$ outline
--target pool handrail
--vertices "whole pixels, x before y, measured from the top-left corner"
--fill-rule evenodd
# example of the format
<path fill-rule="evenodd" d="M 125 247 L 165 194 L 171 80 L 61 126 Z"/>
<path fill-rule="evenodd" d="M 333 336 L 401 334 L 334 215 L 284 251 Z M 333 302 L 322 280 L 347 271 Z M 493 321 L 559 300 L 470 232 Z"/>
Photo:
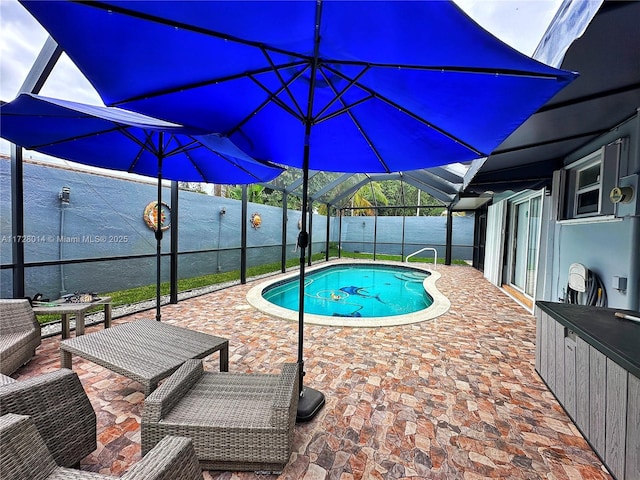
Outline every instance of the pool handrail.
<path fill-rule="evenodd" d="M 426 247 L 417 251 L 406 256 L 405 261 L 406 262 L 408 263 L 410 257 L 411 257 L 423 252 L 423 251 L 430 250 L 434 252 L 434 265 L 438 264 L 437 263 L 437 250 L 434 248 L 430 247 Z"/>

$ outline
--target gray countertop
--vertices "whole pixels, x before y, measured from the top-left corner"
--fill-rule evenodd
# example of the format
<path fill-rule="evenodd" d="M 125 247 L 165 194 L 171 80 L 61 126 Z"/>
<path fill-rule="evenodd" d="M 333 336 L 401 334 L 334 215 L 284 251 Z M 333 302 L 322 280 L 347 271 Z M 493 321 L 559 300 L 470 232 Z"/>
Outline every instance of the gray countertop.
<path fill-rule="evenodd" d="M 640 312 L 618 309 L 539 301 L 536 305 L 560 323 L 573 331 L 591 345 L 603 353 L 635 376 L 640 378 L 640 323 L 616 317 L 613 313 L 618 312 L 640 317 Z"/>

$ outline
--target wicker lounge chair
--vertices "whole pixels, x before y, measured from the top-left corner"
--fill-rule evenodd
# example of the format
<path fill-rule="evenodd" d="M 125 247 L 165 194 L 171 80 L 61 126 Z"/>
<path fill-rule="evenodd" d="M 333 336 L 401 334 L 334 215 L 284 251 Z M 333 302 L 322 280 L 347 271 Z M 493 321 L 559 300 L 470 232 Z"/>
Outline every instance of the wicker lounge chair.
<path fill-rule="evenodd" d="M 0 374 L 10 375 L 27 362 L 35 355 L 35 351 L 41 342 L 41 333 L 40 326 L 37 321 L 28 300 L 24 299 L 0 299 Z"/>
<path fill-rule="evenodd" d="M 111 479 L 116 477 L 61 467 L 56 464 L 51 452 L 43 441 L 32 419 L 28 416 L 8 414 L 0 417 L 0 477 L 4 480 L 16 480 L 31 479 L 36 480 Z M 187 438 L 166 437 L 150 453 L 119 478 L 123 480 L 201 480 L 202 476 L 191 441 Z"/>
<path fill-rule="evenodd" d="M 0 415 L 11 413 L 30 416 L 57 464 L 69 467 L 78 465 L 81 460 L 97 448 L 96 433 L 96 415 L 77 375 L 70 370 L 61 369 L 56 371 L 47 373 L 22 381 L 16 381 L 0 386 Z"/>
<path fill-rule="evenodd" d="M 182 435 L 192 439 L 202 469 L 215 470 L 281 471 L 288 462 L 291 454 L 298 399 L 298 364 L 284 364 L 280 374 L 239 374 L 224 372 L 204 372 L 201 360 L 187 360 L 183 366 L 179 369 L 145 400 L 141 426 L 143 455 L 166 435 Z"/>

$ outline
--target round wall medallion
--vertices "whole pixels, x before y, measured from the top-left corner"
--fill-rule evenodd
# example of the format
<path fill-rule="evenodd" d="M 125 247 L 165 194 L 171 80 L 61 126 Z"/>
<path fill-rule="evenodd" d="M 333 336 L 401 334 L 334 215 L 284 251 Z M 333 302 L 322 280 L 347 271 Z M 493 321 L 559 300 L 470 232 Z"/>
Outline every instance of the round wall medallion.
<path fill-rule="evenodd" d="M 262 220 L 260 215 L 257 212 L 252 214 L 250 222 L 253 228 L 256 229 L 260 227 L 262 223 Z"/>
<path fill-rule="evenodd" d="M 147 226 L 151 229 L 155 231 L 158 225 L 158 201 L 152 201 L 144 208 L 143 218 Z M 171 220 L 171 211 L 169 205 L 163 201 L 160 210 L 160 228 L 162 232 L 170 228 Z"/>

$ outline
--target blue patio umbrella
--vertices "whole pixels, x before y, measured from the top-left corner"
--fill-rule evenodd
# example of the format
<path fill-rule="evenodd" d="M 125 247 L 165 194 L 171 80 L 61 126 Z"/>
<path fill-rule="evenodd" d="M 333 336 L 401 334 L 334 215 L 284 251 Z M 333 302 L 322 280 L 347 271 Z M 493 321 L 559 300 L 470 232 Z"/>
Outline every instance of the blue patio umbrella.
<path fill-rule="evenodd" d="M 160 211 L 162 204 L 162 179 L 228 184 L 240 184 L 270 181 L 281 173 L 282 168 L 254 160 L 239 149 L 227 138 L 214 134 L 206 134 L 201 129 L 189 128 L 117 108 L 95 106 L 30 94 L 21 94 L 13 101 L 0 106 L 1 137 L 25 148 L 87 165 L 157 177 L 158 191 L 154 229 L 157 242 L 156 318 L 160 320 L 160 279 L 162 227 Z"/>
<path fill-rule="evenodd" d="M 250 155 L 303 169 L 303 214 L 299 245 L 307 247 L 306 217 L 308 169 L 341 172 L 397 172 L 472 160 L 487 155 L 551 97 L 576 77 L 574 73 L 561 71 L 532 60 L 487 33 L 450 1 L 277 1 L 137 2 L 133 1 L 45 2 L 20 1 L 40 21 L 95 87 L 106 104 L 120 106 L 168 120 L 224 133 Z M 301 248 L 298 362 L 303 373 L 304 280 L 305 248 Z M 310 419 L 325 400 L 312 390 L 301 398 L 300 419 Z"/>

